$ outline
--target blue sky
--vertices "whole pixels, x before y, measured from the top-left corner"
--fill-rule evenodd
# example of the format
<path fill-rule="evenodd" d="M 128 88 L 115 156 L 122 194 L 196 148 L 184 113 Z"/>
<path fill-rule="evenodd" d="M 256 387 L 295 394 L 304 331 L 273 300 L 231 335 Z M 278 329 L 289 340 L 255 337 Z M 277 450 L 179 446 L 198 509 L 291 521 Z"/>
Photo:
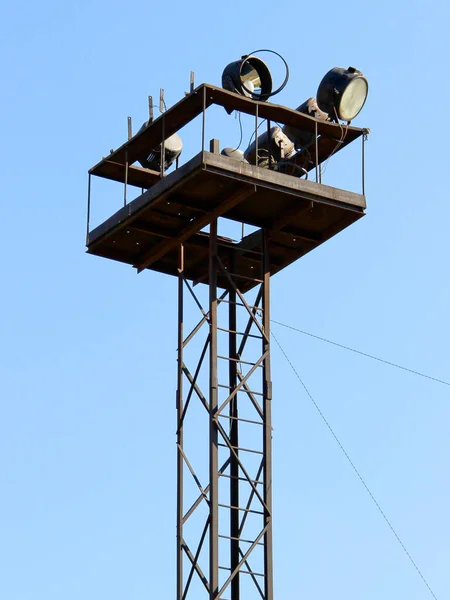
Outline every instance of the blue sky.
<path fill-rule="evenodd" d="M 291 67 L 290 83 L 276 101 L 294 107 L 314 93 L 323 74 L 331 67 L 354 65 L 368 75 L 370 98 L 354 124 L 372 129 L 367 146 L 366 188 L 368 208 L 365 218 L 273 279 L 273 318 L 450 382 L 448 305 L 449 152 L 446 136 L 448 32 L 449 8 L 442 2 L 391 2 L 306 5 L 271 3 L 159 3 L 93 0 L 74 3 L 9 3 L 0 7 L 1 85 L 0 154 L 3 198 L 0 376 L 2 416 L 0 428 L 0 596 L 8 600 L 171 598 L 175 591 L 175 467 L 176 281 L 148 271 L 138 277 L 131 268 L 84 254 L 87 169 L 126 138 L 126 117 L 131 114 L 135 130 L 146 117 L 147 96 L 165 88 L 167 105 L 174 104 L 188 87 L 190 69 L 196 72 L 196 82 L 219 84 L 223 66 L 242 54 L 266 46 L 283 54 Z M 366 359 L 274 325 L 274 332 L 439 599 L 450 595 L 449 388 Z M 333 440 L 283 356 L 273 348 L 274 418 L 275 597 L 394 599 L 422 600 L 431 596 Z M 359 162 L 350 148 L 330 162 L 325 182 L 360 191 Z M 112 214 L 120 205 L 120 188 L 95 187 L 101 214 Z M 239 141 L 239 122 L 230 119 L 210 133 L 229 146 Z M 198 143 L 190 132 L 185 141 L 186 153 Z"/>

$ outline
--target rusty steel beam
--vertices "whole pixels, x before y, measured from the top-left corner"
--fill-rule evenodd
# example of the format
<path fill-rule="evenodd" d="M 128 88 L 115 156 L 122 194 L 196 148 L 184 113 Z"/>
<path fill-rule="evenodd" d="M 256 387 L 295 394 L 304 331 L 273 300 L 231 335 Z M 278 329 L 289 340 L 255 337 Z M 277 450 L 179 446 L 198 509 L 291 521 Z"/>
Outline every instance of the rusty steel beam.
<path fill-rule="evenodd" d="M 176 238 L 164 241 L 152 248 L 141 256 L 135 266 L 139 273 L 150 266 L 156 261 L 183 242 L 187 240 L 203 228 L 254 193 L 254 187 L 250 185 L 240 189 L 222 201 L 218 207 L 212 211 L 200 216 L 179 232 Z"/>

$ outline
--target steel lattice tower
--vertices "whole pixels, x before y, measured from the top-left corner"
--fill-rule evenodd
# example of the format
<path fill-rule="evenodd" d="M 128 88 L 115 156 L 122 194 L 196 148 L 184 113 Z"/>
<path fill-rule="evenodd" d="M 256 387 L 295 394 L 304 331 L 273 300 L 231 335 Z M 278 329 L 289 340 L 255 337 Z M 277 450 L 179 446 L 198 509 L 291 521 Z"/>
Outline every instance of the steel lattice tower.
<path fill-rule="evenodd" d="M 281 106 L 258 102 L 204 83 L 91 169 L 89 173 L 87 252 L 134 266 L 139 272 L 149 268 L 178 278 L 177 461 L 177 573 L 176 600 L 273 600 L 272 509 L 272 389 L 270 359 L 270 277 L 363 216 L 365 196 L 321 184 L 320 163 L 358 137 L 364 139 L 366 130 L 349 127 L 343 141 L 340 125 L 318 120 Z M 292 159 L 292 169 L 283 173 L 240 162 L 219 154 L 218 140 L 211 140 L 209 153 L 204 149 L 207 107 L 215 104 L 255 116 L 255 134 L 262 120 L 281 122 L 314 135 L 315 143 Z M 196 117 L 201 115 L 202 145 L 200 153 L 168 175 L 132 165 L 158 144 L 164 149 L 164 140 Z M 93 175 L 124 183 L 124 206 L 94 229 L 90 227 L 91 199 L 91 179 Z M 222 219 L 242 223 L 254 230 L 238 242 L 218 234 Z M 296 168 L 316 173 L 316 181 L 306 181 L 294 175 Z M 140 188 L 137 198 L 127 202 L 127 188 Z"/>

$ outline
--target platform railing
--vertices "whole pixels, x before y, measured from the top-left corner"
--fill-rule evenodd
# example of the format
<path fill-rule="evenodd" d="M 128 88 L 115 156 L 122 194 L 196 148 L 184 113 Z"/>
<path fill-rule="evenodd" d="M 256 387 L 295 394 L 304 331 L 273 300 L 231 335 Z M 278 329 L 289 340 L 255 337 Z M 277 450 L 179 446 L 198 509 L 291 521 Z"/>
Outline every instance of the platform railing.
<path fill-rule="evenodd" d="M 165 111 L 145 128 L 129 138 L 125 143 L 90 169 L 88 174 L 87 223 L 87 237 L 90 232 L 92 180 L 92 175 L 123 183 L 123 207 L 129 202 L 128 189 L 130 185 L 141 189 L 141 194 L 166 176 L 163 159 L 160 172 L 135 166 L 134 163 L 148 155 L 149 149 L 161 146 L 161 155 L 164 156 L 165 142 L 171 135 L 178 132 L 197 117 L 201 115 L 201 151 L 205 153 L 206 125 L 207 108 L 214 105 L 221 106 L 229 113 L 237 111 L 254 117 L 255 157 L 255 165 L 258 166 L 258 133 L 265 121 L 268 133 L 273 123 L 282 126 L 286 125 L 310 133 L 313 137 L 312 143 L 296 152 L 292 157 L 283 160 L 283 171 L 287 176 L 307 177 L 310 171 L 315 172 L 315 182 L 322 184 L 322 164 L 350 143 L 360 137 L 362 141 L 361 156 L 361 191 L 365 194 L 365 143 L 369 130 L 330 122 L 318 119 L 283 106 L 254 100 L 207 84 L 201 84 L 176 104 Z M 274 162 L 269 151 L 267 168 L 279 170 L 279 163 Z M 175 171 L 180 166 L 176 160 Z M 214 150 L 219 151 L 218 141 Z"/>

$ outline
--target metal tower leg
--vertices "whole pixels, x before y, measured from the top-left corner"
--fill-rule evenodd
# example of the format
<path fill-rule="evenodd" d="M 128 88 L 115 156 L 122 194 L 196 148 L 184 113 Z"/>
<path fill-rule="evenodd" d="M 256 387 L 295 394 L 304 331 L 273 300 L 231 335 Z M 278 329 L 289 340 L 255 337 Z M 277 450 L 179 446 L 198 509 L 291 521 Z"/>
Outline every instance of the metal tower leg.
<path fill-rule="evenodd" d="M 261 231 L 261 242 L 258 248 L 246 251 L 254 261 L 254 288 L 245 295 L 241 292 L 242 278 L 237 276 L 239 255 L 223 247 L 217 233 L 217 221 L 212 221 L 210 229 L 208 256 L 209 271 L 207 310 L 203 306 L 199 292 L 186 280 L 184 272 L 184 248 L 180 247 L 178 295 L 177 484 L 177 600 L 202 600 L 223 600 L 273 600 L 272 545 L 272 481 L 270 339 L 270 267 L 266 232 Z M 186 336 L 184 330 L 193 310 L 188 313 L 186 304 L 189 299 L 201 318 Z M 218 281 L 226 290 L 218 297 Z M 207 447 L 207 456 L 199 449 Z"/>

